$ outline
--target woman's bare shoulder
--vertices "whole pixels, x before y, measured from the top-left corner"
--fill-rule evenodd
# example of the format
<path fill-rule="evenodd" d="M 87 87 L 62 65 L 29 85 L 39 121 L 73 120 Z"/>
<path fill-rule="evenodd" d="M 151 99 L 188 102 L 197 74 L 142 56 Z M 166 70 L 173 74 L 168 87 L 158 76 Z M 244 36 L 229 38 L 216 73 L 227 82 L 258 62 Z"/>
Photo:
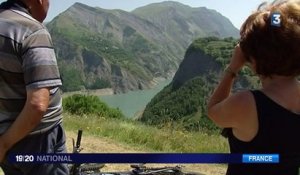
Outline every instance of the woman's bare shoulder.
<path fill-rule="evenodd" d="M 249 91 L 241 91 L 233 94 L 215 106 L 213 110 L 209 113 L 210 117 L 218 126 L 223 127 L 231 127 L 233 128 L 238 127 L 243 123 L 245 122 L 245 118 L 247 118 L 249 114 L 250 115 L 255 115 L 255 103 L 254 98 L 251 92 Z"/>

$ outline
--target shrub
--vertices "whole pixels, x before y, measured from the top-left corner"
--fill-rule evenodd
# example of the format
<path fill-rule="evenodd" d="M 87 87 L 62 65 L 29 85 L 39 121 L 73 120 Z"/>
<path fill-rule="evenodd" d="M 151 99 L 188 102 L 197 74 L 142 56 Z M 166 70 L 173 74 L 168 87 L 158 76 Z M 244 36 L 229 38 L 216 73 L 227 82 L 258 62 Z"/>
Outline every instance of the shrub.
<path fill-rule="evenodd" d="M 100 117 L 117 118 L 124 118 L 124 116 L 120 110 L 118 109 L 113 109 L 107 106 L 107 104 L 103 102 L 99 99 L 99 97 L 91 95 L 84 95 L 77 94 L 70 96 L 63 99 L 63 106 L 64 110 L 72 114 L 81 115 L 79 116 L 86 115 L 96 115 Z"/>

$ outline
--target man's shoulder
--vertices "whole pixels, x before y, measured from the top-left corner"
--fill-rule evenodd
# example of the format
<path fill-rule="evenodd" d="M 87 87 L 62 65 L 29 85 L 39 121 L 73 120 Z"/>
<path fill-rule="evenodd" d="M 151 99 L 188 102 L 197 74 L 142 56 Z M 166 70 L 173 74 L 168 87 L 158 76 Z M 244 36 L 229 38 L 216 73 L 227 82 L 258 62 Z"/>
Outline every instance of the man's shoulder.
<path fill-rule="evenodd" d="M 46 28 L 43 24 L 36 20 L 27 13 L 17 9 L 7 9 L 9 10 L 5 10 L 1 13 L 0 17 L 6 21 L 8 25 L 15 25 L 24 29 L 24 32 L 34 32 L 40 30 L 46 29 Z"/>

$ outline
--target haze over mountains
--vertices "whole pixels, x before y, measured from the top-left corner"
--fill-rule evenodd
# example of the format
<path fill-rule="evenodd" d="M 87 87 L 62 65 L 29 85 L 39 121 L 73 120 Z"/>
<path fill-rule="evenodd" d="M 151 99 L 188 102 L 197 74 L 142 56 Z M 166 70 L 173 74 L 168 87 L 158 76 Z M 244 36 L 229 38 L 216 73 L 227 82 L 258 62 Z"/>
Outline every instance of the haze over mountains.
<path fill-rule="evenodd" d="M 204 7 L 196 8 L 192 8 L 177 2 L 169 1 L 165 2 L 152 4 L 139 8 L 129 13 L 121 10 L 109 10 L 98 8 L 90 7 L 80 3 L 76 3 L 67 10 L 52 20 L 47 26 L 52 36 L 57 55 L 61 73 L 64 81 L 63 91 L 71 91 L 85 89 L 112 88 L 115 93 L 126 92 L 130 90 L 144 89 L 151 88 L 155 83 L 155 78 L 169 78 L 173 76 L 177 70 L 189 45 L 196 39 L 200 37 L 214 36 L 223 38 L 226 37 L 238 37 L 238 31 L 229 20 L 214 10 L 210 10 Z"/>

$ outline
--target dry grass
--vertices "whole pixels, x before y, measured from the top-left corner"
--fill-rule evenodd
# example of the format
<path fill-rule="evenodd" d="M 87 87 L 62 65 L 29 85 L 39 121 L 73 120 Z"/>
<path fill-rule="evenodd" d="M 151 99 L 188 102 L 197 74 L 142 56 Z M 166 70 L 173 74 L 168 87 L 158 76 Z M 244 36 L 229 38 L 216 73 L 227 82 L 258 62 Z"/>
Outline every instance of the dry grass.
<path fill-rule="evenodd" d="M 82 153 L 130 153 L 145 152 L 149 152 L 149 150 L 143 150 L 140 148 L 135 148 L 131 146 L 125 144 L 121 144 L 115 141 L 106 138 L 102 138 L 95 136 L 87 135 L 83 135 L 82 141 L 81 143 L 82 149 L 83 147 Z M 196 172 L 200 173 L 204 175 L 224 175 L 226 171 L 226 166 L 224 165 L 208 164 L 185 164 L 181 166 L 183 166 L 183 170 L 188 171 Z M 128 164 L 106 164 L 102 171 L 123 171 L 130 170 L 130 165 Z M 68 131 L 66 132 L 67 138 L 67 147 L 69 152 L 73 151 L 72 150 L 72 138 L 76 139 L 77 134 L 73 131 Z M 149 164 L 146 166 L 170 166 L 173 164 Z M 0 169 L 0 175 L 3 175 L 3 173 Z"/>
<path fill-rule="evenodd" d="M 82 148 L 85 148 L 81 151 L 84 153 L 119 153 L 132 153 L 143 152 L 147 152 L 149 151 L 142 150 L 139 148 L 134 148 L 131 146 L 123 144 L 118 143 L 112 140 L 110 140 L 106 138 L 101 138 L 93 136 L 88 135 L 84 135 L 82 141 Z M 226 171 L 226 166 L 222 165 L 210 164 L 185 164 L 181 166 L 183 166 L 183 170 L 188 171 L 197 172 L 206 175 L 224 175 Z M 130 165 L 128 164 L 106 164 L 106 166 L 101 170 L 106 171 L 123 171 L 130 170 Z M 76 133 L 71 131 L 67 131 L 67 144 L 68 150 L 72 151 L 72 138 L 76 138 Z M 146 166 L 169 166 L 172 164 L 149 164 Z"/>

